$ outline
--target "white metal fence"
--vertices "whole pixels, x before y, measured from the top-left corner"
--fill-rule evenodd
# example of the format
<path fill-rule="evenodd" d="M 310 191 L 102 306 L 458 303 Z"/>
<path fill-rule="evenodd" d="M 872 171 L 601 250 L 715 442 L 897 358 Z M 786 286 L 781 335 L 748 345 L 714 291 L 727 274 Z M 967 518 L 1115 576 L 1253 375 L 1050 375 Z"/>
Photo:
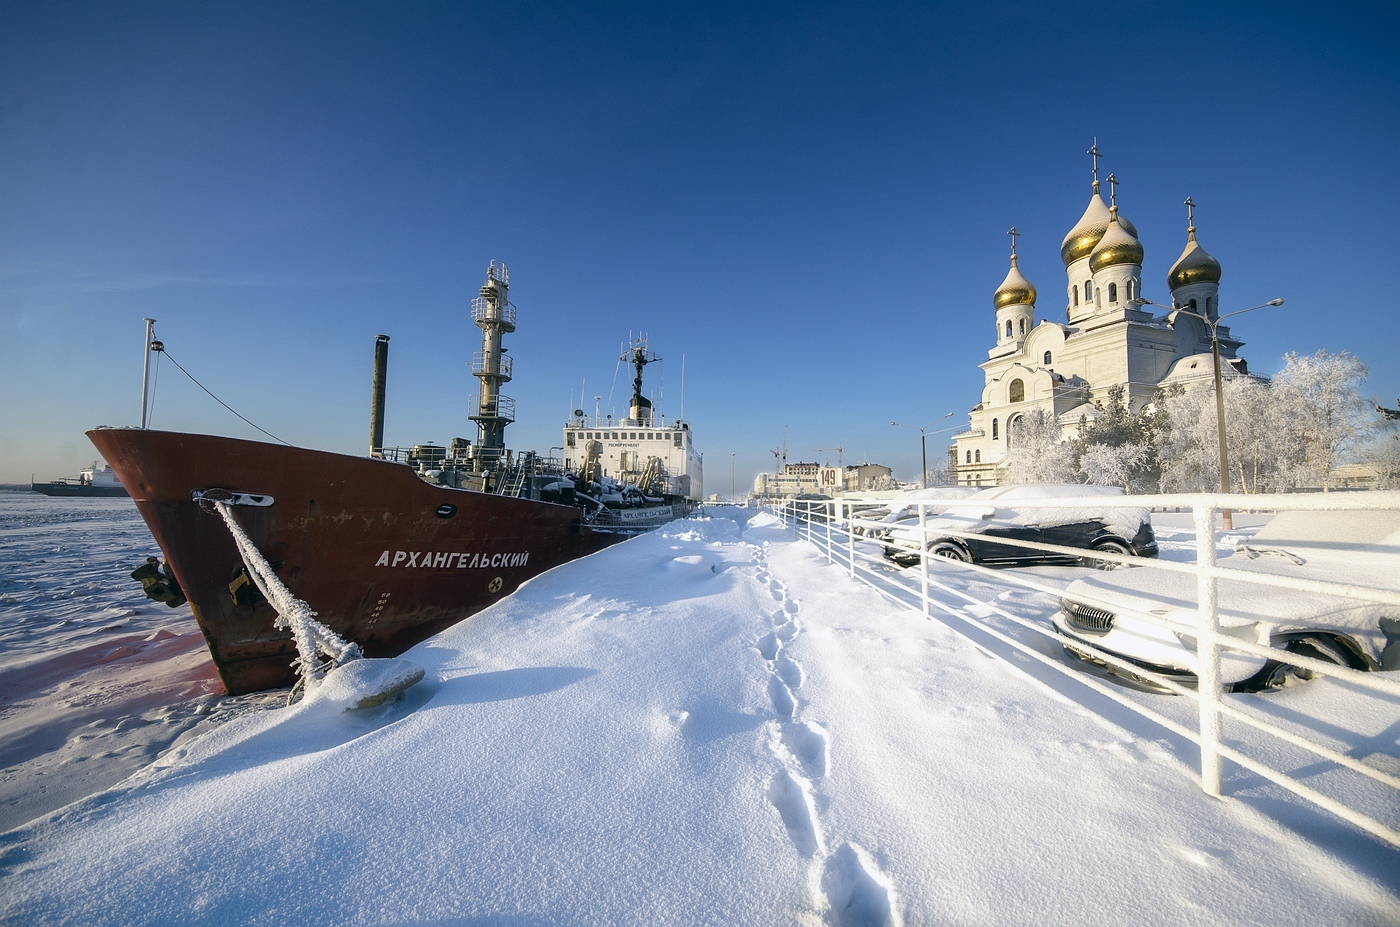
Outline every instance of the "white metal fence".
<path fill-rule="evenodd" d="M 1231 569 L 1217 564 L 1217 514 L 1222 510 L 1266 512 L 1299 511 L 1400 512 L 1400 492 L 1251 496 L 1221 494 L 1068 498 L 1001 503 L 1019 509 L 1150 508 L 1154 511 L 1192 512 L 1195 532 L 1195 561 L 1190 563 L 1095 552 L 1092 559 L 1140 568 L 1189 574 L 1195 579 L 1198 682 L 1194 687 L 1075 640 L 1074 646 L 1104 663 L 1199 703 L 1192 724 L 1151 706 L 1153 699 L 1100 679 L 1071 662 L 1049 655 L 958 606 L 963 603 L 976 605 L 1028 631 L 1061 642 L 1055 628 L 1040 615 L 1032 620 L 969 595 L 955 583 L 973 571 L 995 577 L 996 582 L 1061 597 L 1063 588 L 1046 581 L 1044 571 L 995 569 L 928 556 L 919 557 L 915 568 L 897 569 L 885 558 L 880 534 L 890 524 L 861 516 L 876 504 L 835 500 L 795 500 L 771 506 L 789 527 L 820 548 L 826 557 L 891 600 L 921 610 L 926 617 L 957 618 L 1006 645 L 1200 747 L 1200 787 L 1210 795 L 1221 796 L 1221 760 L 1230 761 L 1315 804 L 1385 842 L 1400 848 L 1395 811 L 1400 805 L 1400 757 L 1380 756 L 1369 762 L 1323 743 L 1324 733 L 1296 723 L 1286 725 L 1261 713 L 1255 700 L 1229 696 L 1221 680 L 1221 655 L 1229 650 L 1246 653 L 1341 680 L 1387 703 L 1391 711 L 1400 700 L 1400 673 L 1362 671 L 1221 633 L 1217 588 L 1225 579 L 1380 604 L 1390 618 L 1400 619 L 1400 595 L 1391 576 L 1391 588 L 1329 582 Z M 1222 719 L 1240 724 L 1377 783 L 1387 799 L 1378 820 L 1346 797 L 1323 792 L 1222 740 Z M 919 515 L 902 526 L 922 533 L 924 550 L 934 538 L 974 536 L 942 525 L 930 532 L 927 521 L 957 501 L 899 501 Z M 1084 550 L 998 537 L 997 543 L 1068 556 L 1083 556 Z M 1160 616 L 1133 610 L 1132 617 L 1180 632 Z"/>

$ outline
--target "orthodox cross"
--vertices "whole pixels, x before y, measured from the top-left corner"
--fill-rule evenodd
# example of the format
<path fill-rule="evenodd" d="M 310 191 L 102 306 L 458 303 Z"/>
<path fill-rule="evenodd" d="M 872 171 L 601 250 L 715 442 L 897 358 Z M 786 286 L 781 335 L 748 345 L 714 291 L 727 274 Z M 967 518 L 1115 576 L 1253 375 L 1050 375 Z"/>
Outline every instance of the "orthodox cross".
<path fill-rule="evenodd" d="M 1011 250 L 1011 255 L 1013 259 L 1016 257 L 1016 239 L 1021 233 L 1013 226 L 1007 233 L 1011 238 L 1012 245 Z"/>
<path fill-rule="evenodd" d="M 1194 220 L 1193 215 L 1194 203 L 1192 198 L 1189 195 L 1184 201 L 1184 205 L 1188 206 L 1188 232 L 1194 232 Z"/>
<path fill-rule="evenodd" d="M 1096 136 L 1092 147 L 1086 152 L 1092 156 L 1093 186 L 1096 193 L 1099 187 L 1098 173 L 1098 160 L 1101 155 L 1101 153 L 1097 147 Z"/>
<path fill-rule="evenodd" d="M 1116 208 L 1116 187 L 1119 182 L 1114 174 L 1110 173 L 1107 180 L 1110 186 L 1110 206 Z"/>

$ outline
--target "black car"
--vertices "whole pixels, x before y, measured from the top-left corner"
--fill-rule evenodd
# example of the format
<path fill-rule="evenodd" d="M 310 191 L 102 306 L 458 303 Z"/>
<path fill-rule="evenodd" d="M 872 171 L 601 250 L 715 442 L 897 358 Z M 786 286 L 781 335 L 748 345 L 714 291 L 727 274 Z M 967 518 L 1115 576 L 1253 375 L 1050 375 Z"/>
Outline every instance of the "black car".
<path fill-rule="evenodd" d="M 1069 564 L 1092 562 L 1094 558 L 1068 555 L 1022 547 L 1003 541 L 1025 541 L 1128 556 L 1157 557 L 1158 551 L 1147 508 L 1035 506 L 1028 503 L 1065 498 L 1122 496 L 1122 490 L 1112 487 L 1040 484 L 991 487 L 952 505 L 936 516 L 928 516 L 923 531 L 915 520 L 891 529 L 883 539 L 883 551 L 886 558 L 903 565 L 919 563 L 924 553 L 967 562 L 1001 565 Z"/>

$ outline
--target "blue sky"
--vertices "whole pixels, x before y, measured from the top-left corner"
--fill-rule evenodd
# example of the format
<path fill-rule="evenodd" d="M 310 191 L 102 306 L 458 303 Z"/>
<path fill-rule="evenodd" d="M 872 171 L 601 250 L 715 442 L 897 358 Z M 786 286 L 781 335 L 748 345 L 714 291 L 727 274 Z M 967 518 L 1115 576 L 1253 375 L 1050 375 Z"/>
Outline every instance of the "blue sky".
<path fill-rule="evenodd" d="M 1389 4 L 1151 4 L 953 3 L 878 4 L 9 3 L 0 6 L 0 483 L 71 474 L 93 457 L 85 428 L 139 422 L 142 316 L 152 316 L 171 355 L 245 417 L 295 444 L 360 454 L 366 448 L 373 336 L 391 335 L 386 441 L 394 445 L 475 435 L 466 404 L 478 385 L 466 367 L 480 340 L 468 311 L 491 258 L 508 263 L 520 327 L 506 342 L 515 359 L 513 447 L 549 448 L 579 394 L 626 397 L 625 375 L 612 385 L 621 341 L 643 329 L 664 359 L 664 412 L 685 415 L 695 426 L 711 492 L 748 487 L 788 432 L 789 459 L 865 458 L 917 477 L 919 435 L 888 423 L 966 422 L 994 336 L 991 295 L 1007 270 L 1008 227 L 1020 229 L 1021 268 L 1039 290 L 1038 317 L 1065 320 L 1060 241 L 1087 204 L 1092 139 L 1146 248 L 1144 295 L 1166 301 L 1165 273 L 1184 245 L 1184 197 L 1194 197 L 1200 241 L 1224 266 L 1221 301 L 1226 312 L 1282 296 L 1287 303 L 1236 320 L 1251 370 L 1274 373 L 1286 352 L 1353 351 L 1372 369 L 1367 392 L 1392 405 L 1400 392 L 1395 330 L 1400 73 L 1393 60 L 1398 18 Z M 152 427 L 258 437 L 165 363 L 160 370 Z"/>

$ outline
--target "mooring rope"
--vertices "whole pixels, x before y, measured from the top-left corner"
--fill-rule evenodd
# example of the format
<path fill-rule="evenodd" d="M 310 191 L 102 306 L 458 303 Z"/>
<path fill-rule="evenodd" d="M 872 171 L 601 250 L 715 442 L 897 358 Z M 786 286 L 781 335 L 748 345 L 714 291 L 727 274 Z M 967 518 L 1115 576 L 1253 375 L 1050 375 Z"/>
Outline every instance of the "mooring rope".
<path fill-rule="evenodd" d="M 295 597 L 276 575 L 271 565 L 256 548 L 233 515 L 231 502 L 211 499 L 231 532 L 250 577 L 259 590 L 278 613 L 274 627 L 291 630 L 299 655 L 299 673 L 309 689 L 321 680 L 323 669 L 318 659 L 318 653 L 324 653 L 336 667 L 363 656 L 358 644 L 345 640 L 324 624 L 318 621 L 307 603 Z"/>

